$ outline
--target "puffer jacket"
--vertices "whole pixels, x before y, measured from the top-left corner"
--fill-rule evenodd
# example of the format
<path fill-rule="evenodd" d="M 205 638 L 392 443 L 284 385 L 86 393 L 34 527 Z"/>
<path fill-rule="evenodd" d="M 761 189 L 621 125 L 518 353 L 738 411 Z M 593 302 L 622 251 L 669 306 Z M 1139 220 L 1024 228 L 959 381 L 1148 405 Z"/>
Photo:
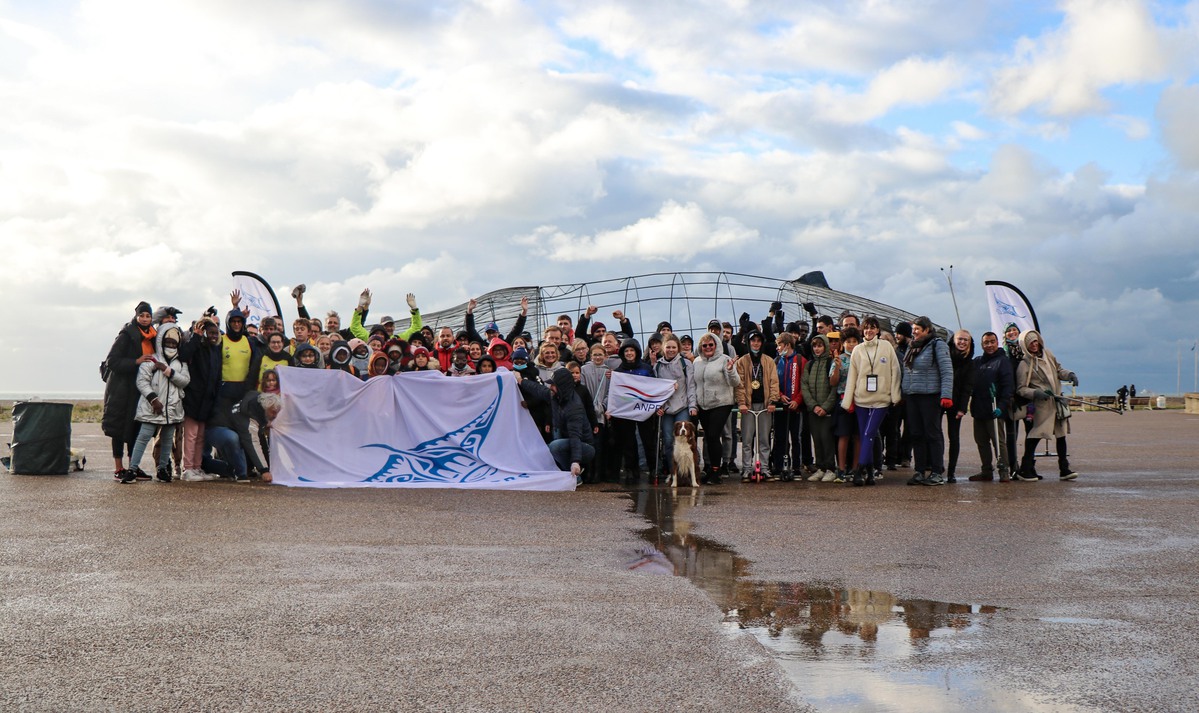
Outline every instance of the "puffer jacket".
<path fill-rule="evenodd" d="M 670 361 L 660 357 L 653 366 L 654 375 L 658 378 L 674 380 L 678 387 L 663 406 L 664 413 L 673 415 L 685 409 L 698 408 L 696 398 L 694 378 L 694 369 L 686 359 L 680 354 Z"/>
<path fill-rule="evenodd" d="M 902 394 L 907 395 L 916 395 L 939 394 L 941 399 L 953 399 L 953 367 L 947 343 L 934 336 L 914 358 L 909 366 L 905 355 L 902 376 Z M 915 347 L 914 342 L 908 351 Z"/>
<path fill-rule="evenodd" d="M 135 419 L 140 423 L 161 424 L 175 424 L 182 423 L 185 415 L 183 405 L 185 389 L 191 381 L 188 365 L 180 359 L 177 349 L 174 357 L 168 359 L 164 353 L 162 342 L 166 336 L 173 335 L 176 340 L 182 340 L 182 329 L 172 326 L 159 330 L 155 343 L 155 357 L 157 361 L 168 364 L 168 371 L 159 370 L 154 362 L 145 362 L 139 366 L 136 384 L 138 391 L 142 397 L 138 401 Z M 164 406 L 162 414 L 154 414 L 152 402 L 156 397 Z"/>
<path fill-rule="evenodd" d="M 711 409 L 736 403 L 735 388 L 741 381 L 736 369 L 729 369 L 725 366 L 733 360 L 726 354 L 718 353 L 711 360 L 699 356 L 693 363 L 697 405 L 701 409 Z"/>
<path fill-rule="evenodd" d="M 825 348 L 824 353 L 819 357 L 813 357 L 804 367 L 802 379 L 802 388 L 804 403 L 810 413 L 814 410 L 816 406 L 820 406 L 827 414 L 831 414 L 836 402 L 836 390 L 830 383 L 829 374 L 832 364 L 829 352 L 828 339 L 823 335 L 818 335 L 814 338 L 823 341 Z"/>

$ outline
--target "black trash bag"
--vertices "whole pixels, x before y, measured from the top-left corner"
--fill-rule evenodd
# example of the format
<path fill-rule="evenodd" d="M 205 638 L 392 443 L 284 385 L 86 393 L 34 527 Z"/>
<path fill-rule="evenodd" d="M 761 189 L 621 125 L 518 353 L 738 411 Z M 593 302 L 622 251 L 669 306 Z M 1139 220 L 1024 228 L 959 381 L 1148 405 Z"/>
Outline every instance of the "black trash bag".
<path fill-rule="evenodd" d="M 64 475 L 69 472 L 71 461 L 70 453 L 72 404 L 51 402 L 17 402 L 13 408 L 13 439 L 11 445 L 10 471 L 14 473 L 34 475 L 49 474 Z"/>

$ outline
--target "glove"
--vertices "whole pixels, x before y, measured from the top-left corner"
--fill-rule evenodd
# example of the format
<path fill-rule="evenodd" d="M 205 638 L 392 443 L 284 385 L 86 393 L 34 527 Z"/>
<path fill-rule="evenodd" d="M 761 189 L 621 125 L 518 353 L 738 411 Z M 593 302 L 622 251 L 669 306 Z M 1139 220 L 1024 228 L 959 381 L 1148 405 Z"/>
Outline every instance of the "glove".
<path fill-rule="evenodd" d="M 739 325 L 746 325 L 747 323 L 752 324 L 750 316 L 747 312 L 743 312 L 739 318 Z"/>
<path fill-rule="evenodd" d="M 940 400 L 940 404 L 943 409 L 948 410 L 953 408 L 953 400 L 949 398 L 943 398 Z"/>
<path fill-rule="evenodd" d="M 770 307 L 769 312 L 776 313 L 782 311 L 782 305 L 781 301 L 776 301 L 771 303 Z"/>
<path fill-rule="evenodd" d="M 1068 376 L 1068 381 L 1076 388 L 1079 384 L 1079 380 L 1077 376 L 1074 372 L 1070 372 Z"/>
<path fill-rule="evenodd" d="M 1052 390 L 1048 389 L 1043 389 L 1042 393 L 1049 398 L 1054 398 L 1057 396 L 1056 395 Z"/>
<path fill-rule="evenodd" d="M 996 408 L 993 411 L 993 416 L 996 418 L 1001 418 L 1003 415 L 1002 409 Z"/>
<path fill-rule="evenodd" d="M 817 312 L 814 302 L 805 302 L 801 304 L 803 308 L 810 316 L 816 316 Z"/>
<path fill-rule="evenodd" d="M 369 289 L 364 289 L 360 295 L 360 298 L 358 304 L 359 311 L 364 311 L 369 308 L 371 300 L 371 294 Z"/>
<path fill-rule="evenodd" d="M 407 304 L 409 305 L 410 309 L 414 311 L 417 310 L 417 306 L 416 299 L 413 293 L 408 293 L 406 297 Z"/>

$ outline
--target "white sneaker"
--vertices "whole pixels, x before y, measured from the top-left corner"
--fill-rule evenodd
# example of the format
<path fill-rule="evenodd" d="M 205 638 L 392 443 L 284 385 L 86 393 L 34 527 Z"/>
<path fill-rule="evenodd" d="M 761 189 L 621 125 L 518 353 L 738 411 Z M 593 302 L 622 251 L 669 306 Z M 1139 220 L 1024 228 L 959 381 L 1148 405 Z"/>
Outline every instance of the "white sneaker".
<path fill-rule="evenodd" d="M 821 479 L 821 482 L 832 482 L 836 479 L 836 475 L 835 471 L 824 471 L 824 475 Z"/>
<path fill-rule="evenodd" d="M 195 469 L 189 469 L 184 471 L 180 479 L 187 482 L 196 482 L 204 480 L 202 471 Z"/>
<path fill-rule="evenodd" d="M 826 471 L 820 471 L 818 470 L 806 478 L 810 482 L 816 482 L 821 480 L 825 472 Z"/>

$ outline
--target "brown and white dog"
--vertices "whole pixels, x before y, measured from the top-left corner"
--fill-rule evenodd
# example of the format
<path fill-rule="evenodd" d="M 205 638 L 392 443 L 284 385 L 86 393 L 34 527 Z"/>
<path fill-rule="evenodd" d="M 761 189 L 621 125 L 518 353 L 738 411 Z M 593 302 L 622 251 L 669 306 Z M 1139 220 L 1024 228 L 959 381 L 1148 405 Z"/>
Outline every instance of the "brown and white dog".
<path fill-rule="evenodd" d="M 697 472 L 700 460 L 697 448 L 695 428 L 692 423 L 684 421 L 677 421 L 674 425 L 673 468 L 666 484 L 677 489 L 680 479 L 690 478 L 691 487 L 699 487 Z"/>

